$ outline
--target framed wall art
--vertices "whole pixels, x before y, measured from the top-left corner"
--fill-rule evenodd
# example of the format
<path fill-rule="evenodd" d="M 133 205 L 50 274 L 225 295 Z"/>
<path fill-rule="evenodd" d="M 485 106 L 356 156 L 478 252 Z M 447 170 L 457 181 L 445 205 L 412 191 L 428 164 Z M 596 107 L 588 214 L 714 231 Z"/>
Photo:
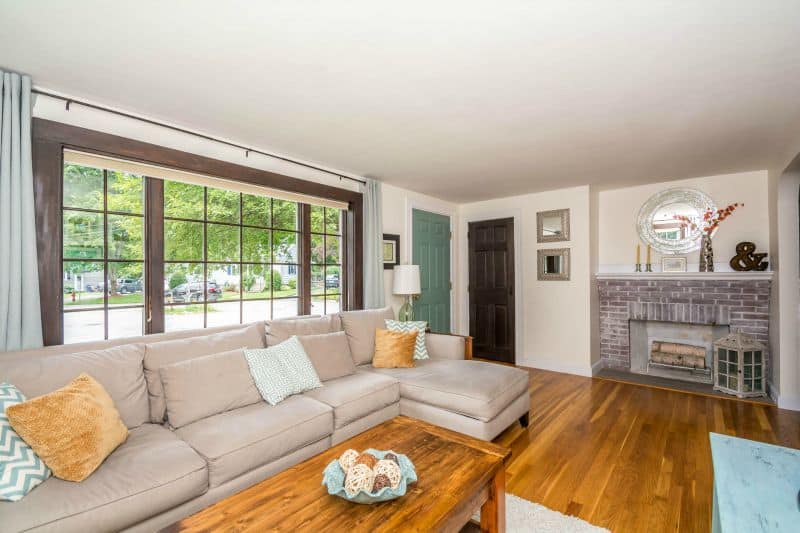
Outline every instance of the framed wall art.
<path fill-rule="evenodd" d="M 383 234 L 383 241 L 382 252 L 384 269 L 392 270 L 395 266 L 400 264 L 400 236 L 396 234 Z"/>

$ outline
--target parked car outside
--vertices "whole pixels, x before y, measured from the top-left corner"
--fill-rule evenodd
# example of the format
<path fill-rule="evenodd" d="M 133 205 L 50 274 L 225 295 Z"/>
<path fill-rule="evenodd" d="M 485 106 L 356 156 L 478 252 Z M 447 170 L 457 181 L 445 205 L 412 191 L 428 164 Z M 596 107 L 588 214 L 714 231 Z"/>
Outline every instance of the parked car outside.
<path fill-rule="evenodd" d="M 325 285 L 326 289 L 335 288 L 339 288 L 339 274 L 330 274 L 326 276 Z"/>
<path fill-rule="evenodd" d="M 180 303 L 199 302 L 203 301 L 202 282 L 190 282 L 175 287 L 171 292 L 173 303 Z M 206 281 L 207 297 L 208 302 L 216 302 L 222 295 L 222 291 L 218 286 L 216 282 Z"/>
<path fill-rule="evenodd" d="M 117 292 L 120 294 L 126 294 L 137 293 L 142 291 L 142 284 L 141 280 L 137 279 L 118 279 L 117 282 Z"/>
<path fill-rule="evenodd" d="M 86 284 L 85 289 L 86 292 L 103 292 L 104 288 L 104 283 L 96 283 L 94 284 Z"/>

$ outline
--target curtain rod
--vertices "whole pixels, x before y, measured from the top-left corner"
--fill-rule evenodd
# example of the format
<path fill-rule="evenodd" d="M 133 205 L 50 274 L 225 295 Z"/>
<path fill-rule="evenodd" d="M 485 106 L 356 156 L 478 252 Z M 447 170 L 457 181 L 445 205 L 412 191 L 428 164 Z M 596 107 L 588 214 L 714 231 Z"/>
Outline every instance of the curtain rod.
<path fill-rule="evenodd" d="M 295 160 L 282 156 L 241 145 L 208 135 L 124 112 L 84 101 L 41 90 L 36 88 L 31 88 L 33 93 L 64 101 L 66 110 L 69 111 L 71 104 L 76 104 L 93 109 L 106 112 L 175 131 L 243 150 L 245 151 L 245 156 L 249 158 L 249 153 L 253 153 L 262 155 L 336 176 L 340 179 L 345 179 L 366 185 L 366 181 L 337 173 L 317 166 Z"/>

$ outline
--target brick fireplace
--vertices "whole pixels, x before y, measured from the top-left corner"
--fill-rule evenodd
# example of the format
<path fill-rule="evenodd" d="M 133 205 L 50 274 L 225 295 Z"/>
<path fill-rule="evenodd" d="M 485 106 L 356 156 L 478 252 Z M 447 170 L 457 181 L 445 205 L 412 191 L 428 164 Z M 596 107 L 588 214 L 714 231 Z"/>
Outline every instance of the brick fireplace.
<path fill-rule="evenodd" d="M 600 350 L 602 365 L 607 368 L 643 373 L 649 372 L 642 366 L 642 350 L 649 350 L 646 340 L 642 345 L 642 324 L 661 324 L 686 326 L 682 334 L 688 345 L 710 347 L 709 334 L 716 338 L 728 331 L 741 331 L 754 337 L 765 346 L 769 346 L 769 316 L 771 272 L 743 273 L 732 272 L 728 273 L 675 273 L 597 274 L 600 305 Z M 676 339 L 660 339 L 672 342 Z M 663 373 L 654 373 L 666 378 Z"/>

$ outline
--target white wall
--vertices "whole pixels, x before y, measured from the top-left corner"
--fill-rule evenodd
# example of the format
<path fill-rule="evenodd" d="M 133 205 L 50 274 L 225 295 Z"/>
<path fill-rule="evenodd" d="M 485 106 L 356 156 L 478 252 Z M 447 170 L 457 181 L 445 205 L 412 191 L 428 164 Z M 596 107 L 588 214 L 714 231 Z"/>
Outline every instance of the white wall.
<path fill-rule="evenodd" d="M 382 213 L 383 225 L 383 233 L 400 234 L 400 264 L 410 264 L 412 259 L 412 209 L 419 209 L 444 215 L 449 216 L 451 220 L 451 229 L 453 236 L 451 243 L 451 280 L 455 288 L 459 273 L 457 263 L 459 241 L 458 208 L 456 204 L 404 189 L 385 184 L 382 187 L 383 209 Z M 387 303 L 397 312 L 404 302 L 403 297 L 392 295 L 393 274 L 391 270 L 384 270 L 384 289 Z M 451 329 L 458 332 L 460 315 L 456 311 L 459 305 L 459 299 L 456 291 L 451 291 Z"/>
<path fill-rule="evenodd" d="M 771 350 L 773 362 L 771 389 L 780 407 L 800 410 L 800 328 L 797 327 L 800 314 L 800 266 L 797 261 L 800 254 L 800 232 L 797 227 L 800 217 L 798 210 L 798 194 L 800 190 L 800 157 L 793 169 L 771 176 L 772 197 L 774 202 L 770 205 L 774 213 L 774 225 L 778 234 L 773 238 L 780 252 L 777 258 L 777 274 L 773 283 L 770 331 Z"/>
<path fill-rule="evenodd" d="M 468 270 L 467 245 L 467 225 L 471 221 L 513 217 L 515 221 L 515 244 L 517 364 L 534 367 L 591 376 L 591 312 L 590 308 L 591 286 L 590 235 L 590 190 L 588 186 L 579 187 L 492 200 L 461 205 L 459 209 L 460 226 L 459 237 L 459 275 L 458 289 L 461 299 L 461 334 L 467 334 L 468 316 L 467 276 Z M 561 243 L 536 244 L 536 212 L 563 208 L 570 208 L 570 241 Z M 570 247 L 571 281 L 537 281 L 537 249 Z"/>
<path fill-rule="evenodd" d="M 640 242 L 636 227 L 636 220 L 640 207 L 653 195 L 667 188 L 680 187 L 690 187 L 706 192 L 720 208 L 736 202 L 745 203 L 731 217 L 722 223 L 714 238 L 715 268 L 719 271 L 730 271 L 729 261 L 735 254 L 735 245 L 742 241 L 752 241 L 757 245 L 758 251 L 770 252 L 770 225 L 769 216 L 768 171 L 759 171 L 704 177 L 650 184 L 633 187 L 600 191 L 598 210 L 599 268 L 601 272 L 633 272 L 636 244 Z M 697 270 L 699 251 L 687 254 L 690 270 Z M 656 271 L 660 270 L 661 255 L 653 251 L 652 262 Z M 642 243 L 642 262 L 645 262 L 645 245 Z"/>
<path fill-rule="evenodd" d="M 770 323 L 769 327 L 770 347 L 770 366 L 768 374 L 769 393 L 775 400 L 780 394 L 780 385 L 779 380 L 781 359 L 780 330 L 781 332 L 780 315 L 780 264 L 783 255 L 779 245 L 778 197 L 780 180 L 783 173 L 783 166 L 779 169 L 770 169 L 768 179 L 769 226 L 770 234 L 770 268 L 777 272 L 772 281 L 770 296 Z"/>

